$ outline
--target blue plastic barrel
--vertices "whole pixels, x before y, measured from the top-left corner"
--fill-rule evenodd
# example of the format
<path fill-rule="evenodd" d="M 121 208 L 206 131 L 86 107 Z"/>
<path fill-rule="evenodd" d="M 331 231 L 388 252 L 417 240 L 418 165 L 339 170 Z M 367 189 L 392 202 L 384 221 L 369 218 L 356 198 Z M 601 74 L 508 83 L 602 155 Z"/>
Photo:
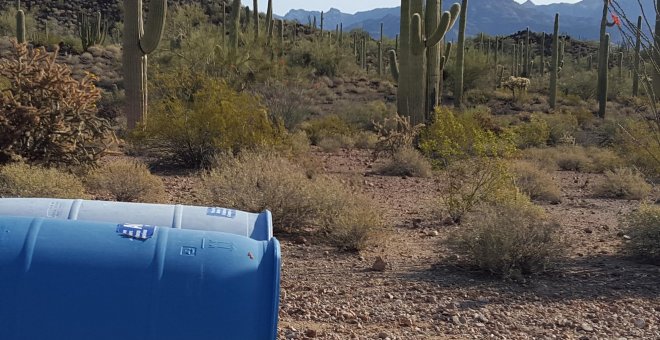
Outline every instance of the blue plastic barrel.
<path fill-rule="evenodd" d="M 276 339 L 280 273 L 280 248 L 277 240 L 261 241 L 226 233 L 133 225 L 5 216 L 0 219 L 0 340 L 152 340 L 175 339 L 259 340 Z"/>
<path fill-rule="evenodd" d="M 121 223 L 147 224 L 164 227 L 225 232 L 248 237 L 258 240 L 269 240 L 273 235 L 272 217 L 269 211 L 256 214 L 223 208 L 176 205 L 152 204 L 62 199 L 38 198 L 1 198 L 0 203 L 0 216 L 24 216 L 76 220 Z"/>

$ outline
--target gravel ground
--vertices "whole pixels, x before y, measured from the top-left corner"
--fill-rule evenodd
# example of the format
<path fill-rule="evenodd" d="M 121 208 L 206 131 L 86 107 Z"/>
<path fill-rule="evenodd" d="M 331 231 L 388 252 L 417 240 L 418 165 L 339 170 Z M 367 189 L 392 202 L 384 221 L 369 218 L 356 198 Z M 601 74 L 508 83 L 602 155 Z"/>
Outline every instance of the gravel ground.
<path fill-rule="evenodd" d="M 337 154 L 316 154 L 326 172 L 338 177 L 377 199 L 392 229 L 389 241 L 379 247 L 357 254 L 345 254 L 300 238 L 282 239 L 283 273 L 279 339 L 624 339 L 660 339 L 660 267 L 637 264 L 626 259 L 617 250 L 624 240 L 619 224 L 621 216 L 635 208 L 639 202 L 590 199 L 589 187 L 599 179 L 597 175 L 557 172 L 554 177 L 562 186 L 563 200 L 561 204 L 544 206 L 561 224 L 571 247 L 555 271 L 520 282 L 509 282 L 487 277 L 455 264 L 456 257 L 442 243 L 453 227 L 434 223 L 430 216 L 430 206 L 439 185 L 431 179 L 417 179 L 366 175 L 371 167 L 368 155 L 360 152 L 342 152 Z M 388 269 L 382 272 L 372 270 L 372 265 L 378 256 L 385 260 Z"/>

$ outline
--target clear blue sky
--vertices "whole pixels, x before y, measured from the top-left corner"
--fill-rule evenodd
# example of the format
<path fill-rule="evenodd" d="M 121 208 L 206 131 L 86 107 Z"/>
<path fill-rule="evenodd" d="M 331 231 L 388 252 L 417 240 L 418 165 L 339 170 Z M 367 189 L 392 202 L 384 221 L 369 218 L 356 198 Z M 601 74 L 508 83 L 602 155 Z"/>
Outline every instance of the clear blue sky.
<path fill-rule="evenodd" d="M 346 13 L 354 13 L 358 11 L 362 11 L 377 8 L 382 8 L 395 7 L 400 5 L 400 0 L 273 0 L 274 12 L 279 15 L 283 15 L 292 9 L 321 10 L 327 10 L 332 7 L 337 8 Z M 562 2 L 574 3 L 580 0 L 531 0 L 537 4 L 544 4 Z M 267 0 L 259 0 L 260 12 L 266 12 Z M 253 1 L 247 0 L 243 0 L 243 4 L 251 7 Z M 521 3 L 526 0 L 514 0 Z"/>

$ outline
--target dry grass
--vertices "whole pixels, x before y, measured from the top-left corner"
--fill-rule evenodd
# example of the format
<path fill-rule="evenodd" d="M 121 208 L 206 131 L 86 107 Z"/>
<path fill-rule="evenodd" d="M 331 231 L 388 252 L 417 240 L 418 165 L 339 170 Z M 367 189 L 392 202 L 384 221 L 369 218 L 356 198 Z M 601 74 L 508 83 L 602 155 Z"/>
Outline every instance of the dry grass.
<path fill-rule="evenodd" d="M 650 193 L 652 189 L 651 185 L 647 183 L 643 176 L 638 171 L 628 168 L 620 168 L 613 171 L 609 170 L 605 172 L 605 178 L 598 182 L 594 188 L 594 196 L 600 198 L 609 198 L 633 200 L 641 200 L 647 197 Z"/>
<path fill-rule="evenodd" d="M 573 146 L 561 146 L 552 148 L 536 148 L 524 150 L 523 155 L 525 159 L 533 161 L 538 164 L 543 168 L 549 170 L 553 170 L 557 169 L 565 171 L 573 171 L 589 173 L 603 173 L 608 170 L 613 170 L 624 165 L 623 161 L 613 150 L 604 148 Z"/>
<path fill-rule="evenodd" d="M 432 176 L 432 167 L 429 161 L 417 150 L 411 147 L 404 147 L 395 152 L 392 158 L 377 168 L 376 172 L 381 175 L 392 176 L 426 177 Z"/>
<path fill-rule="evenodd" d="M 131 160 L 122 159 L 114 160 L 91 172 L 86 177 L 85 182 L 89 190 L 117 201 L 126 202 L 161 203 L 166 200 L 166 195 L 164 185 L 160 178 L 150 173 L 148 167 L 143 163 Z"/>
<path fill-rule="evenodd" d="M 547 171 L 544 170 L 536 164 L 528 161 L 520 161 L 513 164 L 512 169 L 514 173 L 514 178 L 516 186 L 524 193 L 528 195 L 531 199 L 536 200 L 549 202 L 555 204 L 561 202 L 561 193 L 559 185 L 554 180 Z"/>
<path fill-rule="evenodd" d="M 507 278 L 519 278 L 523 276 L 542 272 L 546 270 L 554 258 L 562 254 L 563 243 L 560 238 L 558 224 L 550 220 L 541 208 L 523 201 L 517 202 L 513 201 L 482 207 L 479 211 L 469 214 L 466 219 L 466 226 L 458 230 L 450 239 L 450 244 L 461 254 L 466 256 L 470 264 L 486 272 Z"/>
<path fill-rule="evenodd" d="M 51 169 L 28 165 L 21 163 L 16 163 L 0 167 L 0 197 L 18 197 L 29 198 L 33 197 L 77 199 L 88 197 L 80 179 L 72 174 L 52 168 Z"/>
<path fill-rule="evenodd" d="M 381 219 L 373 202 L 358 193 L 350 191 L 347 187 L 335 180 L 324 176 L 310 176 L 302 166 L 287 159 L 274 154 L 246 153 L 237 158 L 224 159 L 221 165 L 203 176 L 201 186 L 199 190 L 206 204 L 229 207 L 247 211 L 257 212 L 267 209 L 272 212 L 274 225 L 277 232 L 300 232 L 309 228 L 325 234 L 324 239 L 342 249 L 351 250 L 360 250 L 370 244 L 383 232 Z"/>
<path fill-rule="evenodd" d="M 628 234 L 631 238 L 625 246 L 629 253 L 644 262 L 660 265 L 660 207 L 656 206 L 644 206 L 637 211 L 632 213 L 627 217 L 626 222 L 628 229 Z"/>

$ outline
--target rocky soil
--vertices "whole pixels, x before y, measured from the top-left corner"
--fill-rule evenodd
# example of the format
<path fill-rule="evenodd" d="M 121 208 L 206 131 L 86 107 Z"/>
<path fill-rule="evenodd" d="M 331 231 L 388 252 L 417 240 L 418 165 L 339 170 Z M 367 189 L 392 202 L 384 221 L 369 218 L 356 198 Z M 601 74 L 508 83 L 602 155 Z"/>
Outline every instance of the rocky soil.
<path fill-rule="evenodd" d="M 440 186 L 431 179 L 367 176 L 371 165 L 368 155 L 357 151 L 336 154 L 315 154 L 325 171 L 355 186 L 377 199 L 391 229 L 389 240 L 379 247 L 359 254 L 345 254 L 303 238 L 282 238 L 283 273 L 279 339 L 649 339 L 660 339 L 660 267 L 636 264 L 620 253 L 618 247 L 626 240 L 619 223 L 621 216 L 638 206 L 638 202 L 591 199 L 589 187 L 598 176 L 558 171 L 554 176 L 562 184 L 563 204 L 544 206 L 562 225 L 571 247 L 554 272 L 516 282 L 507 282 L 480 274 L 460 265 L 460 260 L 442 244 L 454 227 L 443 225 L 432 218 L 432 203 Z M 384 265 L 385 271 L 373 270 L 379 265 Z M 385 263 L 376 263 L 379 256 Z"/>

